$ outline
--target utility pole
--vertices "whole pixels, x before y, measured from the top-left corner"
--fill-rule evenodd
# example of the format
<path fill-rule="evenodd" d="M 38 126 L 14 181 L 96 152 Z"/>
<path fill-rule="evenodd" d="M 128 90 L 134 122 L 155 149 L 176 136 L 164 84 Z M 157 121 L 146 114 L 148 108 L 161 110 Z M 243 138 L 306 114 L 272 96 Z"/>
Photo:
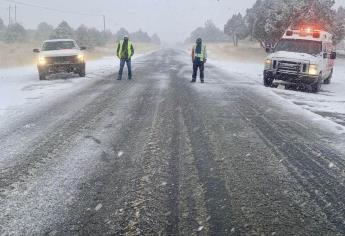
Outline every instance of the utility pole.
<path fill-rule="evenodd" d="M 105 15 L 101 16 L 103 17 L 103 21 L 104 31 L 104 35 L 106 31 L 106 19 Z"/>
<path fill-rule="evenodd" d="M 8 16 L 9 17 L 8 20 L 8 26 L 12 25 L 11 24 L 11 5 L 9 5 L 9 9 Z"/>
<path fill-rule="evenodd" d="M 15 5 L 15 13 L 14 22 L 17 23 L 17 5 Z"/>

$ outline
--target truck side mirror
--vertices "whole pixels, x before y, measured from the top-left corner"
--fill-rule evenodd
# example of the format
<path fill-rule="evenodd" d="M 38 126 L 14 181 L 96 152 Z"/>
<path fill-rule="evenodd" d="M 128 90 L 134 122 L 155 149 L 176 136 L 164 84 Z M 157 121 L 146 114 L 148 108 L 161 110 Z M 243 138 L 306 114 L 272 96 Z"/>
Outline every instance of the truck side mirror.
<path fill-rule="evenodd" d="M 39 53 L 41 51 L 38 49 L 33 49 L 34 54 L 35 53 Z"/>
<path fill-rule="evenodd" d="M 84 47 L 80 47 L 80 50 L 86 50 L 88 48 Z"/>
<path fill-rule="evenodd" d="M 323 53 L 323 58 L 326 59 L 328 58 L 328 53 Z"/>
<path fill-rule="evenodd" d="M 330 55 L 330 59 L 334 60 L 338 57 L 337 56 L 336 52 L 332 52 Z"/>

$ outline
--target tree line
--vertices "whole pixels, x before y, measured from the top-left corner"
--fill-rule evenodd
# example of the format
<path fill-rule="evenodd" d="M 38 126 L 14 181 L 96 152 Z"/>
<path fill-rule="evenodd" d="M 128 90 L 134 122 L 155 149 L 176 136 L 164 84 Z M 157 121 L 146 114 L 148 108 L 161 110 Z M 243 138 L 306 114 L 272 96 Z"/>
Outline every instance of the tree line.
<path fill-rule="evenodd" d="M 229 40 L 229 36 L 227 35 L 221 30 L 210 20 L 206 21 L 206 22 L 203 27 L 199 27 L 192 32 L 190 36 L 186 41 L 187 43 L 190 42 L 195 42 L 198 37 L 202 38 L 204 42 L 225 42 Z"/>
<path fill-rule="evenodd" d="M 103 32 L 95 28 L 90 28 L 84 25 L 79 26 L 77 29 L 73 29 L 66 21 L 62 21 L 56 28 L 44 22 L 40 23 L 35 30 L 25 29 L 21 24 L 17 23 L 6 26 L 0 17 L 0 40 L 7 43 L 24 42 L 39 42 L 50 39 L 54 39 L 73 38 L 81 45 L 91 48 L 98 46 L 103 46 L 109 43 L 120 40 L 127 34 L 134 42 L 144 42 L 158 44 L 162 43 L 157 33 L 151 36 L 146 32 L 140 30 L 132 33 L 128 32 L 125 28 L 121 28 L 118 32 L 114 33 L 110 31 Z"/>
<path fill-rule="evenodd" d="M 206 23 L 205 27 L 201 27 L 192 32 L 188 41 L 193 41 L 198 37 L 205 37 L 207 42 L 215 42 L 232 40 L 236 47 L 239 41 L 246 38 L 253 40 L 257 40 L 263 46 L 268 44 L 273 45 L 281 38 L 286 30 L 290 27 L 296 27 L 304 25 L 311 25 L 316 26 L 333 34 L 335 43 L 339 42 L 345 38 L 345 7 L 334 8 L 335 0 L 257 0 L 253 6 L 247 10 L 245 15 L 239 13 L 232 16 L 225 25 L 223 31 L 212 24 Z"/>

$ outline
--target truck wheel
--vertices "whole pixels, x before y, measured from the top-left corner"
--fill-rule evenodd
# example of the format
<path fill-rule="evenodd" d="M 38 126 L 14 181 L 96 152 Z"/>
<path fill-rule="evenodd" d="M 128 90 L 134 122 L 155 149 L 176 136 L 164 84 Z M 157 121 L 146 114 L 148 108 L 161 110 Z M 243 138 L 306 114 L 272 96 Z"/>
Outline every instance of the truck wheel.
<path fill-rule="evenodd" d="M 78 74 L 79 74 L 80 77 L 85 77 L 86 75 L 86 73 L 85 64 L 82 66 L 81 67 Z"/>
<path fill-rule="evenodd" d="M 264 86 L 267 87 L 272 87 L 273 83 L 273 81 L 274 79 L 269 77 L 265 77 L 264 80 Z"/>
<path fill-rule="evenodd" d="M 289 84 L 286 84 L 285 86 L 285 90 L 289 90 L 293 89 L 293 86 Z"/>
<path fill-rule="evenodd" d="M 46 80 L 46 74 L 42 72 L 40 72 L 39 75 L 39 80 Z"/>
<path fill-rule="evenodd" d="M 331 82 L 331 81 L 333 74 L 333 68 L 329 76 L 329 77 L 324 80 L 324 84 L 330 84 Z"/>
<path fill-rule="evenodd" d="M 317 82 L 311 85 L 311 91 L 312 93 L 316 93 L 320 92 L 322 84 L 322 80 L 321 76 L 319 77 Z"/>

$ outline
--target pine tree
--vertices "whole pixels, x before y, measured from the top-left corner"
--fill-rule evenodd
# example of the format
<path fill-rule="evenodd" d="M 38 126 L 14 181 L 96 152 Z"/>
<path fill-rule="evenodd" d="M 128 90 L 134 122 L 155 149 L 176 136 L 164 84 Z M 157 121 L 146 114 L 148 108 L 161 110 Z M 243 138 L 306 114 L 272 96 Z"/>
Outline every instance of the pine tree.
<path fill-rule="evenodd" d="M 103 32 L 103 36 L 105 44 L 106 43 L 113 43 L 113 42 L 115 39 L 116 41 L 115 36 L 111 31 L 107 30 L 106 32 Z"/>
<path fill-rule="evenodd" d="M 147 34 L 149 33 L 144 32 L 141 30 L 138 31 L 130 34 L 130 39 L 131 37 L 132 41 L 137 42 L 145 42 L 147 43 L 151 41 L 151 39 L 149 35 Z"/>
<path fill-rule="evenodd" d="M 116 40 L 118 41 L 123 39 L 123 37 L 127 35 L 128 37 L 130 33 L 124 28 L 121 28 L 115 35 Z"/>
<path fill-rule="evenodd" d="M 95 28 L 91 28 L 89 29 L 88 30 L 88 37 L 89 39 L 88 44 L 87 46 L 92 48 L 98 46 L 103 46 L 105 44 L 104 35 L 104 34 L 100 32 L 100 31 Z"/>
<path fill-rule="evenodd" d="M 337 11 L 336 18 L 335 16 L 334 30 L 333 32 L 335 36 L 335 41 L 338 43 L 342 41 L 345 37 L 345 8 L 343 7 L 339 7 Z"/>
<path fill-rule="evenodd" d="M 5 29 L 6 28 L 2 19 L 0 17 L 0 31 Z"/>
<path fill-rule="evenodd" d="M 39 41 L 47 40 L 52 33 L 54 29 L 54 27 L 50 25 L 45 22 L 43 22 L 38 25 L 34 38 Z"/>
<path fill-rule="evenodd" d="M 287 28 L 291 25 L 292 19 L 293 18 L 290 11 L 291 1 L 277 1 L 271 0 L 266 2 L 264 7 L 266 8 L 267 13 L 265 13 L 269 16 L 266 20 L 264 27 L 265 43 L 267 44 L 274 45 L 282 36 L 285 32 Z"/>
<path fill-rule="evenodd" d="M 224 32 L 217 27 L 215 25 L 211 20 L 207 20 L 209 21 L 206 21 L 204 27 L 199 27 L 192 32 L 190 38 L 186 40 L 193 43 L 195 42 L 197 38 L 202 38 L 204 42 L 224 42 L 228 40 L 228 38 L 224 33 Z"/>
<path fill-rule="evenodd" d="M 333 8 L 334 4 L 334 0 L 283 0 L 279 1 L 275 0 L 257 0 L 253 7 L 247 10 L 246 20 L 252 35 L 256 39 L 264 46 L 268 44 L 273 45 L 277 42 L 289 27 L 295 27 L 303 25 L 316 25 L 317 27 L 333 33 L 339 38 L 338 33 L 341 37 L 341 31 L 337 30 L 342 26 L 341 20 L 336 20 L 336 13 Z"/>
<path fill-rule="evenodd" d="M 4 37 L 6 30 L 6 26 L 5 26 L 3 21 L 0 17 L 0 40 L 1 42 L 4 38 Z"/>
<path fill-rule="evenodd" d="M 5 40 L 7 43 L 22 42 L 26 40 L 27 33 L 24 27 L 18 23 L 16 23 L 8 26 L 8 28 L 7 28 L 4 36 Z"/>
<path fill-rule="evenodd" d="M 257 0 L 252 8 L 248 9 L 247 8 L 245 19 L 246 23 L 247 23 L 250 36 L 250 40 L 252 41 L 254 37 L 254 32 L 255 26 L 257 22 L 259 16 L 259 10 L 262 4 L 262 2 L 261 0 Z"/>
<path fill-rule="evenodd" d="M 314 25 L 318 27 L 328 31 L 332 31 L 334 25 L 336 12 L 333 8 L 335 1 L 333 0 L 303 0 L 300 8 L 296 13 L 296 17 L 294 21 L 294 25 Z"/>
<path fill-rule="evenodd" d="M 151 42 L 155 44 L 160 45 L 161 43 L 161 41 L 158 35 L 157 34 L 153 34 L 151 37 Z"/>
<path fill-rule="evenodd" d="M 74 34 L 74 32 L 73 30 L 66 21 L 62 21 L 59 25 L 52 33 L 50 36 L 50 39 L 69 39 L 73 38 Z"/>
<path fill-rule="evenodd" d="M 81 25 L 75 32 L 75 38 L 79 46 L 80 45 L 90 47 L 89 40 L 88 29 L 85 25 Z"/>

